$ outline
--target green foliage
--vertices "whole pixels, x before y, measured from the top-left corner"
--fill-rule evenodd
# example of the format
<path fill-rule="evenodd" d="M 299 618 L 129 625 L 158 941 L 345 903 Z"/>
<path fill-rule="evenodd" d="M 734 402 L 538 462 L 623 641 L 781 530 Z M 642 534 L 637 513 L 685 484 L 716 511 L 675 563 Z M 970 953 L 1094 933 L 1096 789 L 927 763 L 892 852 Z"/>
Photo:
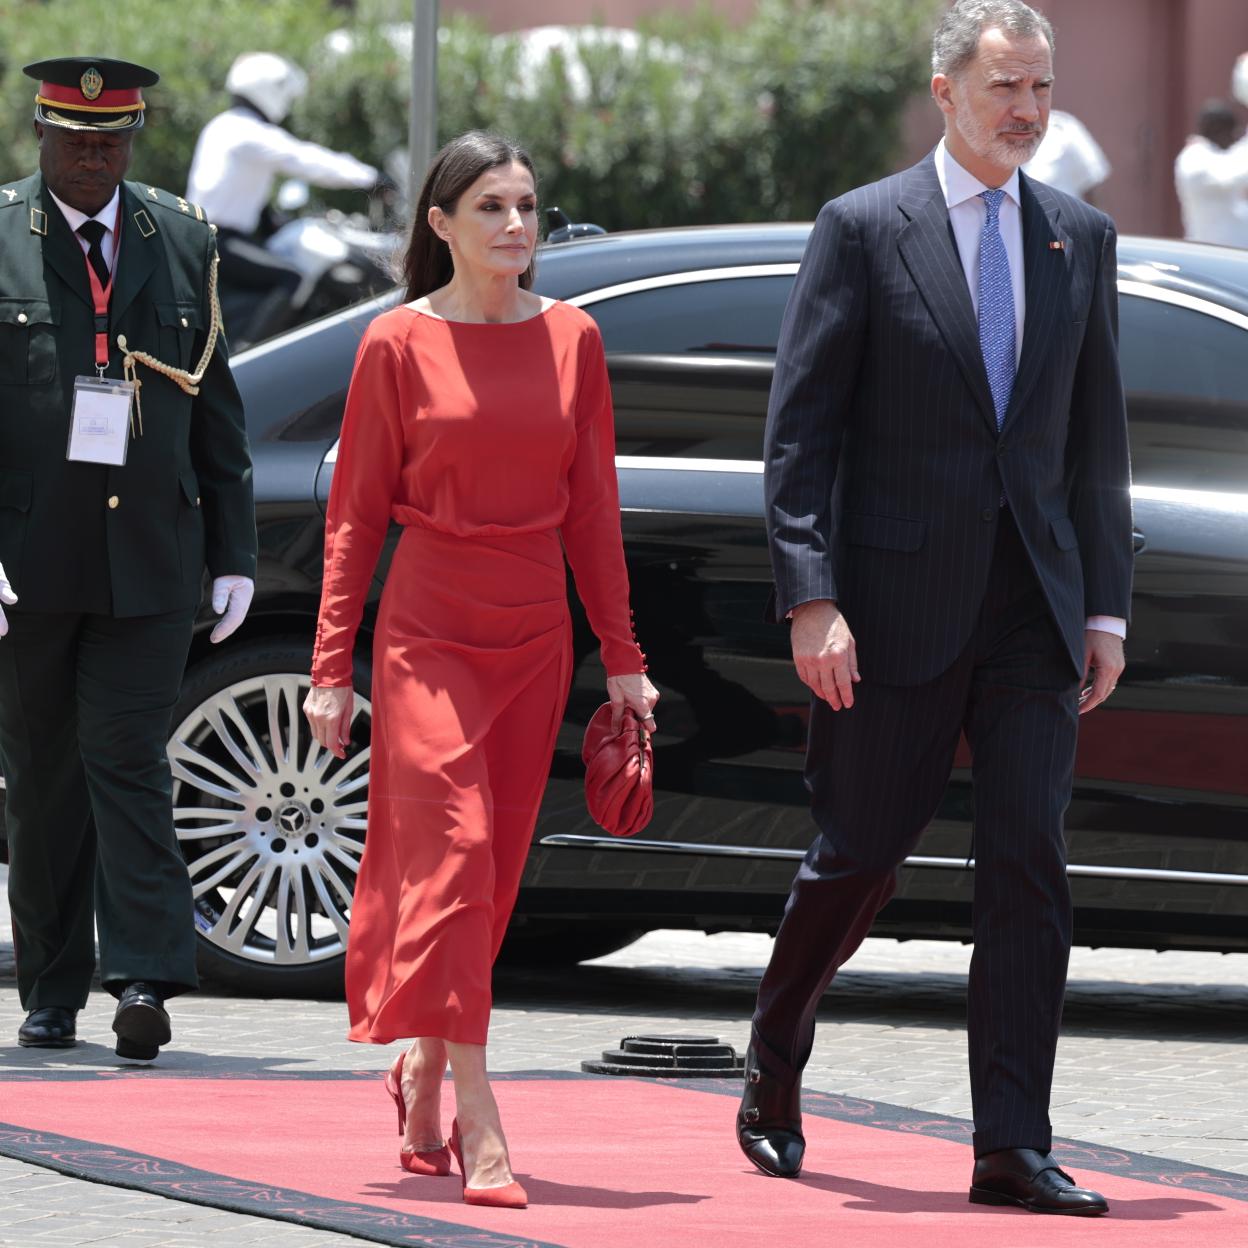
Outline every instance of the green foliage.
<path fill-rule="evenodd" d="M 159 71 L 162 81 L 144 92 L 147 106 L 144 128 L 136 138 L 130 177 L 182 194 L 197 134 L 208 119 L 229 105 L 222 86 L 233 58 L 245 50 L 274 50 L 304 64 L 326 33 L 342 22 L 342 11 L 332 9 L 328 0 L 132 0 L 128 3 L 99 0 L 0 0 L 0 28 L 5 32 L 0 51 L 0 177 L 12 179 L 28 175 L 37 168 L 37 149 L 31 125 L 36 84 L 21 73 L 22 64 L 63 55 L 95 54 L 134 61 Z"/>
<path fill-rule="evenodd" d="M 439 39 L 439 142 L 472 127 L 502 130 L 529 147 L 541 176 L 542 201 L 611 228 L 813 217 L 829 196 L 887 173 L 897 157 L 904 106 L 926 85 L 929 39 L 943 0 L 761 0 L 753 18 L 734 28 L 709 10 L 669 15 L 641 24 L 638 38 L 617 39 L 598 27 L 580 27 L 570 48 L 556 48 L 535 64 L 516 36 L 493 36 L 462 15 L 446 17 Z M 352 57 L 316 70 L 320 91 L 301 111 L 308 128 L 348 147 L 368 126 L 382 139 L 362 155 L 375 163 L 406 140 L 408 71 L 376 24 L 368 33 L 356 26 L 359 42 Z M 372 0 L 373 15 L 398 20 L 409 6 Z"/>
<path fill-rule="evenodd" d="M 903 108 L 926 83 L 927 42 L 943 0 L 760 0 L 753 18 L 734 28 L 709 10 L 662 16 L 622 38 L 596 27 L 580 28 L 572 43 L 534 60 L 516 36 L 492 36 L 473 20 L 445 12 L 439 39 L 439 141 L 474 126 L 502 130 L 529 146 L 542 178 L 541 199 L 611 228 L 812 217 L 826 198 L 888 172 L 897 157 Z M 19 72 L 23 61 L 84 48 L 79 29 L 105 31 L 97 50 L 150 63 L 164 75 L 136 151 L 135 176 L 180 190 L 198 129 L 224 102 L 219 88 L 232 56 L 245 49 L 280 50 L 308 68 L 313 87 L 291 120 L 296 132 L 379 165 L 407 143 L 410 64 L 392 25 L 411 18 L 407 0 L 358 0 L 354 14 L 321 0 L 213 0 L 208 23 L 190 18 L 201 6 L 134 0 L 128 8 L 98 0 L 0 0 L 0 17 L 9 38 L 1 86 L 10 126 L 9 154 L 15 176 L 35 166 L 29 131 L 31 85 Z M 323 36 L 339 25 L 350 30 L 351 48 L 331 53 Z"/>

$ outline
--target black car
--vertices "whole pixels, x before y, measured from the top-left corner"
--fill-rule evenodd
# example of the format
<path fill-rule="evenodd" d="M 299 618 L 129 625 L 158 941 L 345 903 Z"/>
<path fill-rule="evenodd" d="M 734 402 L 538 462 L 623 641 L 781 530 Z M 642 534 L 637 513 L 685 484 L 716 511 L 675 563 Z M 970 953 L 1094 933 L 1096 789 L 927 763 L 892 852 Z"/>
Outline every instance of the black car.
<path fill-rule="evenodd" d="M 574 960 L 604 953 L 651 927 L 775 930 L 794 869 L 813 836 L 801 776 L 808 696 L 792 669 L 786 631 L 763 621 L 771 580 L 762 518 L 761 435 L 780 321 L 810 227 L 805 225 L 700 228 L 599 236 L 543 249 L 537 289 L 587 308 L 602 328 L 614 390 L 623 523 L 638 634 L 663 697 L 656 744 L 656 818 L 636 840 L 612 840 L 585 813 L 578 749 L 583 727 L 605 694 L 595 641 L 574 609 L 577 672 L 508 947 L 514 957 Z M 1167 948 L 1248 950 L 1248 252 L 1129 237 L 1120 241 L 1121 340 L 1133 445 L 1137 564 L 1127 670 L 1111 703 L 1083 720 L 1074 797 L 1067 819 L 1077 942 Z M 368 786 L 370 629 L 389 555 L 383 555 L 357 648 L 353 739 L 345 762 L 315 749 L 301 715 L 322 571 L 323 514 L 353 355 L 368 320 L 399 299 L 396 292 L 240 354 L 234 367 L 246 400 L 255 464 L 261 555 L 257 596 L 248 623 L 221 649 L 197 634 L 169 749 L 175 773 L 175 822 L 194 884 L 204 972 L 263 993 L 332 990 L 339 980 L 355 872 L 363 845 Z M 964 752 L 937 815 L 873 930 L 882 936 L 967 938 L 970 934 L 972 797 Z"/>

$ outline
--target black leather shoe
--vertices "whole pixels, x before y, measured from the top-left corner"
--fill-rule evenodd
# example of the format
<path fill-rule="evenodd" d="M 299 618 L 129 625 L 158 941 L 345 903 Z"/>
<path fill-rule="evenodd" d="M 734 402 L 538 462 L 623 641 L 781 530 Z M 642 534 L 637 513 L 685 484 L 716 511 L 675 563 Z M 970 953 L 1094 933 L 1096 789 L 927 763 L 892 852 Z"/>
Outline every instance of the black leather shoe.
<path fill-rule="evenodd" d="M 23 1047 L 66 1048 L 76 1046 L 76 1010 L 60 1007 L 44 1007 L 30 1011 L 18 1030 L 18 1044 Z"/>
<path fill-rule="evenodd" d="M 127 986 L 120 996 L 112 1027 L 118 1038 L 115 1050 L 118 1057 L 148 1061 L 156 1059 L 160 1046 L 168 1043 L 171 1037 L 170 1021 L 160 996 L 149 983 L 136 982 Z"/>
<path fill-rule="evenodd" d="M 747 1158 L 762 1172 L 775 1177 L 793 1178 L 799 1176 L 806 1143 L 801 1130 L 800 1078 L 788 1083 L 766 1072 L 752 1044 L 745 1058 L 745 1088 L 736 1121 L 738 1143 Z"/>
<path fill-rule="evenodd" d="M 1051 1156 L 1032 1149 L 1005 1149 L 988 1154 L 976 1160 L 969 1197 L 971 1203 L 990 1205 L 1017 1205 L 1037 1213 L 1060 1214 L 1078 1216 L 1098 1216 L 1109 1211 L 1106 1199 L 1097 1192 L 1076 1186 L 1072 1178 L 1056 1166 Z"/>

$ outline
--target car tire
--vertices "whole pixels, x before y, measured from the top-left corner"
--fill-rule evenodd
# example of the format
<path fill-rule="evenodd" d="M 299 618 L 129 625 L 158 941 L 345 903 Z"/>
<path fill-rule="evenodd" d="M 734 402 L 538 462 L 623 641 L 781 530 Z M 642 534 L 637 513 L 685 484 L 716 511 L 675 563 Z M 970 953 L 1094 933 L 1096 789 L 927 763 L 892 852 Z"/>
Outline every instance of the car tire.
<path fill-rule="evenodd" d="M 346 760 L 338 760 L 315 745 L 301 710 L 310 683 L 311 645 L 300 637 L 279 637 L 218 651 L 188 670 L 174 714 L 168 752 L 173 772 L 174 826 L 194 886 L 198 968 L 206 982 L 258 996 L 341 996 L 351 893 L 364 840 L 371 730 L 368 667 L 357 659 L 353 676 L 355 700 Z"/>

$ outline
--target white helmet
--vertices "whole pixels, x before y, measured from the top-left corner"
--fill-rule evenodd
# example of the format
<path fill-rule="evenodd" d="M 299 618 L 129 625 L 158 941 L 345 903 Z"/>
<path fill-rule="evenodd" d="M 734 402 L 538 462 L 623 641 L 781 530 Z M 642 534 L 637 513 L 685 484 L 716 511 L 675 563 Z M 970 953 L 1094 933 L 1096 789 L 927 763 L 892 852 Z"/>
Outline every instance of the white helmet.
<path fill-rule="evenodd" d="M 1232 93 L 1240 103 L 1248 107 L 1248 51 L 1237 58 L 1232 77 Z"/>
<path fill-rule="evenodd" d="M 280 124 L 289 113 L 294 103 L 307 90 L 307 77 L 303 70 L 286 58 L 276 54 L 264 52 L 253 52 L 239 55 L 230 66 L 225 85 L 228 93 L 242 98 L 259 110 L 271 123 Z"/>

